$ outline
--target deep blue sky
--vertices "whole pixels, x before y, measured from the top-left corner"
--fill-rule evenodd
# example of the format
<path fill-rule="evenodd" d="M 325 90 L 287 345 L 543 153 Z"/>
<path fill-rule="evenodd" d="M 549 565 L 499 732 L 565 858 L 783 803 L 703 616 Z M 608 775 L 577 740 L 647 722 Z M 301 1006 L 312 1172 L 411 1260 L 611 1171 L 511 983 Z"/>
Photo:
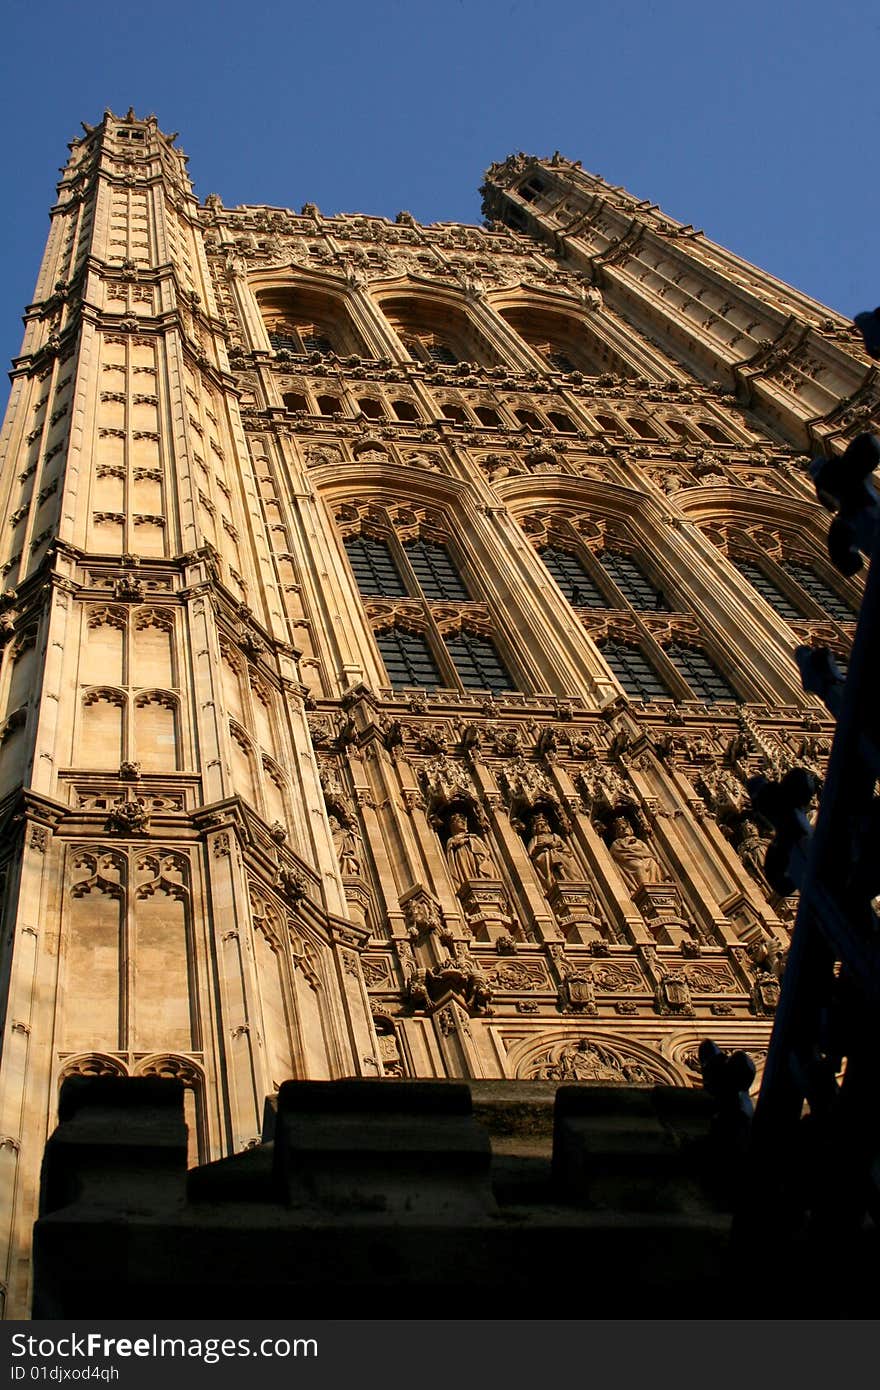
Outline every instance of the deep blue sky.
<path fill-rule="evenodd" d="M 849 0 L 835 13 L 829 0 L 738 0 L 552 0 L 359 0 L 186 0 L 90 4 L 68 0 L 7 0 L 0 28 L 0 105 L 6 137 L 6 216 L 0 220 L 0 358 L 5 362 L 20 348 L 20 311 L 32 294 L 57 174 L 81 120 L 96 122 L 105 108 L 157 114 L 162 129 L 179 131 L 199 197 L 216 190 L 227 204 L 258 202 L 299 208 L 308 199 L 326 212 L 355 211 L 391 216 L 405 207 L 421 220 L 480 221 L 478 187 L 485 166 L 519 148 L 537 154 L 563 153 L 669 212 L 847 315 L 880 302 L 880 273 L 874 247 L 880 202 L 876 155 L 880 13 L 875 0 Z"/>

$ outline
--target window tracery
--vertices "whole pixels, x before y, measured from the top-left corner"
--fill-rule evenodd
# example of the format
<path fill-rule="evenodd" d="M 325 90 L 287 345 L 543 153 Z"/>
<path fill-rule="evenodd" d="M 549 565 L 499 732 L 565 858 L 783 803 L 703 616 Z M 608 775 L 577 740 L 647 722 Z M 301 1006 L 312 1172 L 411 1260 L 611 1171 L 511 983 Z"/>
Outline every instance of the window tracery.
<path fill-rule="evenodd" d="M 625 692 L 633 698 L 652 700 L 664 698 L 735 702 L 740 697 L 706 650 L 698 625 L 685 613 L 675 613 L 658 581 L 654 564 L 643 557 L 620 526 L 603 521 L 598 524 L 583 514 L 535 513 L 520 521 L 545 565 L 569 603 L 574 607 Z"/>
<path fill-rule="evenodd" d="M 336 521 L 342 531 L 344 547 L 392 686 L 420 685 L 433 688 L 506 690 L 517 688 L 495 641 L 495 627 L 489 608 L 474 597 L 442 516 L 431 509 L 392 505 L 336 508 Z"/>

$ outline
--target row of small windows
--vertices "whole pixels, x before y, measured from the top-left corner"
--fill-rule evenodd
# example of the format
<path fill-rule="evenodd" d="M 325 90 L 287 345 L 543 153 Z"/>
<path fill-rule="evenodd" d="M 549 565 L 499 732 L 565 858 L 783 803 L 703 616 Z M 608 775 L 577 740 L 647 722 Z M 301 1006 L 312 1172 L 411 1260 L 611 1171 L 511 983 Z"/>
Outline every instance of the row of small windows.
<path fill-rule="evenodd" d="M 494 428 L 524 428 L 539 432 L 551 427 L 559 433 L 577 433 L 578 426 L 566 412 L 548 410 L 545 415 L 531 408 L 509 408 L 506 412 L 487 406 L 466 406 L 458 402 L 444 401 L 439 406 L 443 418 L 464 426 Z M 283 395 L 284 406 L 292 412 L 337 417 L 347 414 L 347 404 L 341 397 L 331 394 L 316 395 L 313 402 L 304 392 L 288 392 Z M 623 437 L 629 428 L 638 438 L 661 440 L 661 434 L 648 418 L 637 416 L 626 417 L 625 423 L 610 415 L 597 413 L 594 418 L 596 426 L 604 433 Z M 706 438 L 716 443 L 731 443 L 730 438 L 720 428 L 709 422 L 699 421 L 699 430 L 695 423 L 666 419 L 661 423 L 675 437 L 688 442 L 706 443 Z M 414 401 L 397 399 L 390 402 L 390 408 L 395 418 L 402 421 L 416 421 L 423 418 Z M 376 420 L 388 418 L 384 402 L 372 396 L 357 399 L 356 406 L 365 417 Z"/>
<path fill-rule="evenodd" d="M 559 433 L 576 433 L 577 427 L 569 415 L 560 411 L 548 411 L 546 417 L 531 409 L 517 408 L 503 414 L 493 407 L 484 406 L 466 407 L 457 402 L 448 401 L 439 403 L 443 419 L 466 426 L 505 429 L 518 427 L 540 432 L 550 425 Z M 284 406 L 293 413 L 316 413 L 326 417 L 338 417 L 346 414 L 346 404 L 340 396 L 326 394 L 315 397 L 315 411 L 307 394 L 290 392 L 283 395 Z M 393 416 L 402 421 L 417 421 L 423 418 L 414 401 L 396 399 L 389 402 Z M 361 414 L 370 419 L 378 420 L 388 418 L 384 403 L 375 397 L 358 398 L 356 405 Z"/>

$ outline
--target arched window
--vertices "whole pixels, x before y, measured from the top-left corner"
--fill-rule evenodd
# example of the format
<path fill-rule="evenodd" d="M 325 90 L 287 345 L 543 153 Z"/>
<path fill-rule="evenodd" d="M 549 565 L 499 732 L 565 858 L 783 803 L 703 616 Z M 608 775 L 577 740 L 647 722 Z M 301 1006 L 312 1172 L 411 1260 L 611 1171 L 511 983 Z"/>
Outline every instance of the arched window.
<path fill-rule="evenodd" d="M 461 405 L 453 402 L 443 402 L 441 406 L 443 417 L 456 423 L 464 425 L 469 423 L 467 413 Z"/>
<path fill-rule="evenodd" d="M 443 365 L 456 365 L 459 360 L 450 345 L 435 334 L 425 334 L 418 337 L 411 337 L 407 339 L 405 344 L 410 355 L 415 361 L 428 361 Z"/>
<path fill-rule="evenodd" d="M 606 572 L 616 585 L 628 603 L 638 610 L 669 611 L 669 606 L 661 590 L 654 585 L 631 555 L 612 550 L 604 550 L 599 554 L 598 558 Z"/>
<path fill-rule="evenodd" d="M 849 604 L 811 567 L 801 562 L 782 560 L 782 569 L 794 579 L 809 596 L 831 617 L 839 621 L 850 622 L 855 621 L 855 613 Z"/>
<path fill-rule="evenodd" d="M 376 634 L 376 639 L 391 685 L 396 689 L 412 686 L 436 688 L 442 684 L 439 673 L 426 638 L 420 634 L 396 627 L 390 627 Z"/>
<path fill-rule="evenodd" d="M 413 402 L 406 400 L 396 400 L 392 401 L 392 408 L 397 419 L 405 422 L 414 421 L 418 421 L 420 417 L 418 410 Z"/>
<path fill-rule="evenodd" d="M 740 698 L 708 656 L 700 649 L 678 643 L 673 643 L 666 647 L 666 655 L 676 668 L 698 698 L 711 702 L 728 701 L 739 701 Z"/>
<path fill-rule="evenodd" d="M 551 344 L 547 344 L 543 354 L 551 366 L 559 372 L 568 373 L 575 371 L 576 369 L 574 364 L 570 357 L 563 351 L 554 348 Z"/>
<path fill-rule="evenodd" d="M 765 572 L 758 563 L 744 558 L 732 558 L 732 562 L 736 568 L 751 585 L 770 605 L 781 617 L 790 620 L 801 620 L 804 615 L 784 592 Z"/>
<path fill-rule="evenodd" d="M 566 598 L 573 607 L 582 607 L 604 609 L 610 606 L 609 601 L 592 578 L 576 555 L 568 551 L 552 546 L 543 546 L 538 552 L 550 573 L 559 585 Z"/>
<path fill-rule="evenodd" d="M 480 423 L 484 426 L 492 428 L 496 428 L 501 427 L 501 419 L 497 411 L 489 407 L 481 406 L 476 408 L 475 413 Z"/>
<path fill-rule="evenodd" d="M 404 501 L 339 508 L 336 516 L 345 528 L 358 523 L 358 513 L 363 512 L 370 532 L 351 534 L 343 540 L 358 587 L 364 598 L 400 598 L 409 600 L 391 615 L 386 604 L 367 604 L 377 641 L 392 686 L 421 685 L 454 689 L 512 689 L 517 688 L 493 639 L 491 607 L 461 574 L 458 537 L 441 538 L 448 528 L 446 518 L 436 510 Z M 476 612 L 469 607 L 476 602 L 482 606 Z"/>
<path fill-rule="evenodd" d="M 384 418 L 385 413 L 381 402 L 376 399 L 371 397 L 358 399 L 359 407 L 363 415 L 371 419 L 379 419 Z"/>
<path fill-rule="evenodd" d="M 672 697 L 672 693 L 638 644 L 608 638 L 598 643 L 600 651 L 626 694 L 634 698 L 648 700 Z"/>
<path fill-rule="evenodd" d="M 518 409 L 514 411 L 515 417 L 523 427 L 533 430 L 538 431 L 544 429 L 544 424 L 538 415 L 533 411 L 525 409 Z"/>
<path fill-rule="evenodd" d="M 318 407 L 321 414 L 325 416 L 338 416 L 342 414 L 342 403 L 339 397 L 332 395 L 322 395 L 317 398 Z"/>
<path fill-rule="evenodd" d="M 346 538 L 345 545 L 359 591 L 364 595 L 377 596 L 406 596 L 407 591 L 393 559 L 389 545 L 385 541 L 364 535 Z"/>
<path fill-rule="evenodd" d="M 548 417 L 551 423 L 556 430 L 563 433 L 572 433 L 576 432 L 576 426 L 569 416 L 565 412 L 552 411 L 548 411 Z"/>
<path fill-rule="evenodd" d="M 712 442 L 720 444 L 729 444 L 732 442 L 729 436 L 715 423 L 706 421 L 699 421 L 699 428 Z"/>
<path fill-rule="evenodd" d="M 445 638 L 445 644 L 455 666 L 458 675 L 465 689 L 487 689 L 496 692 L 515 689 L 515 685 L 499 657 L 494 644 L 489 638 L 470 632 L 463 628 L 460 633 Z"/>
<path fill-rule="evenodd" d="M 450 557 L 448 550 L 442 544 L 420 538 L 406 543 L 404 547 L 423 593 L 430 599 L 469 602 L 470 596 Z"/>

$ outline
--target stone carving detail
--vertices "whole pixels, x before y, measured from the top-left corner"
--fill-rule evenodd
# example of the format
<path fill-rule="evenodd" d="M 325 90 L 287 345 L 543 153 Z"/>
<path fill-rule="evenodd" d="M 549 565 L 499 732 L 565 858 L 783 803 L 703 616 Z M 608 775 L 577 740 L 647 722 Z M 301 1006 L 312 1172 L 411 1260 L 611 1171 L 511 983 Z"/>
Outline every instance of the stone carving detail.
<path fill-rule="evenodd" d="M 564 839 L 553 830 L 546 815 L 540 810 L 532 817 L 531 831 L 527 846 L 527 851 L 545 892 L 549 895 L 562 881 L 572 880 L 577 877 L 573 853 Z"/>
<path fill-rule="evenodd" d="M 107 817 L 107 827 L 121 834 L 128 835 L 146 834 L 149 826 L 149 816 L 144 797 L 135 797 L 126 792 L 126 795 L 117 799 L 113 804 Z"/>
<path fill-rule="evenodd" d="M 542 1079 L 561 1082 L 584 1082 L 596 1085 L 642 1085 L 669 1084 L 670 1076 L 658 1062 L 654 1064 L 642 1058 L 637 1058 L 623 1049 L 594 1038 L 584 1037 L 574 1042 L 561 1042 L 549 1047 L 543 1055 L 528 1064 L 519 1074 L 525 1079 Z"/>
<path fill-rule="evenodd" d="M 611 855 L 627 885 L 633 892 L 642 887 L 664 883 L 668 880 L 658 861 L 647 843 L 633 833 L 632 827 L 625 817 L 617 817 L 612 823 L 612 840 L 609 847 Z"/>
<path fill-rule="evenodd" d="M 492 987 L 497 990 L 532 992 L 550 990 L 551 986 L 544 967 L 540 962 L 517 961 L 509 961 L 490 967 L 486 972 L 487 979 Z"/>
<path fill-rule="evenodd" d="M 499 876 L 491 850 L 485 841 L 469 829 L 466 816 L 459 812 L 454 812 L 449 818 L 449 834 L 444 851 L 451 878 L 457 890 L 467 887 L 475 880 L 497 880 Z"/>
<path fill-rule="evenodd" d="M 362 871 L 362 846 L 361 837 L 354 823 L 344 824 L 334 815 L 330 815 L 329 822 L 333 844 L 339 866 L 343 877 L 359 877 Z"/>
<path fill-rule="evenodd" d="M 412 889 L 399 900 L 403 910 L 406 927 L 410 937 L 417 939 L 431 932 L 443 933 L 443 920 L 439 905 L 430 893 L 419 885 Z"/>

